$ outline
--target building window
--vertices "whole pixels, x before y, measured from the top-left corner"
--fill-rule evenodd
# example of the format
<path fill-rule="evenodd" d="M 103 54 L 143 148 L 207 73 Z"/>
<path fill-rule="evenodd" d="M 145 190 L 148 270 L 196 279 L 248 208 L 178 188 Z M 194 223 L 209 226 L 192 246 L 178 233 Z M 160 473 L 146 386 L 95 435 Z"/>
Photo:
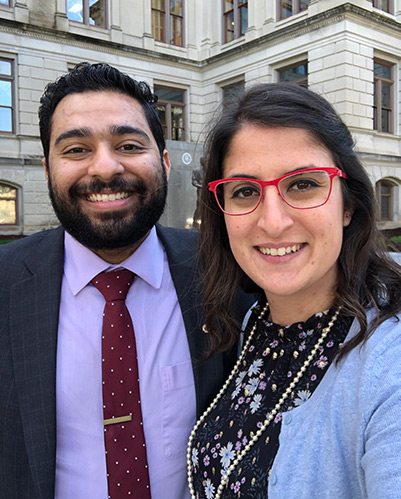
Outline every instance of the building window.
<path fill-rule="evenodd" d="M 244 35 L 248 27 L 248 2 L 241 0 L 223 0 L 223 4 L 224 44 Z"/>
<path fill-rule="evenodd" d="M 387 180 L 380 180 L 376 185 L 377 198 L 379 203 L 379 219 L 382 221 L 389 221 L 393 220 L 394 206 L 394 184 Z"/>
<path fill-rule="evenodd" d="M 183 0 L 152 0 L 152 31 L 154 40 L 178 46 L 183 46 Z"/>
<path fill-rule="evenodd" d="M 154 91 L 158 98 L 157 107 L 161 120 L 163 128 L 165 139 L 181 141 L 185 141 L 185 120 L 184 116 L 185 106 L 185 91 L 178 89 L 155 86 Z"/>
<path fill-rule="evenodd" d="M 106 27 L 106 0 L 67 0 L 67 16 L 70 20 L 91 26 Z"/>
<path fill-rule="evenodd" d="M 308 85 L 308 69 L 307 62 L 300 62 L 284 68 L 278 69 L 279 78 L 279 82 L 290 82 L 306 86 Z"/>
<path fill-rule="evenodd" d="M 374 66 L 374 129 L 383 132 L 392 133 L 392 119 L 393 111 L 392 107 L 393 99 L 393 90 L 392 65 L 388 63 L 378 61 L 374 61 Z"/>
<path fill-rule="evenodd" d="M 0 4 L 3 5 L 7 6 L 11 6 L 11 0 L 0 0 Z"/>
<path fill-rule="evenodd" d="M 388 13 L 392 13 L 392 4 L 391 0 L 373 0 L 373 6 L 378 9 L 379 9 Z"/>
<path fill-rule="evenodd" d="M 234 99 L 243 93 L 245 88 L 245 84 L 244 81 L 239 81 L 241 82 L 236 82 L 222 87 L 222 96 L 223 104 Z"/>
<path fill-rule="evenodd" d="M 310 0 L 279 0 L 279 20 L 284 19 L 300 12 L 307 10 L 308 6 L 309 6 Z"/>
<path fill-rule="evenodd" d="M 17 225 L 17 198 L 18 192 L 16 188 L 4 183 L 0 183 L 0 225 Z"/>
<path fill-rule="evenodd" d="M 14 81 L 13 60 L 0 59 L 0 132 L 8 132 L 13 133 L 14 131 L 13 107 L 14 95 Z"/>

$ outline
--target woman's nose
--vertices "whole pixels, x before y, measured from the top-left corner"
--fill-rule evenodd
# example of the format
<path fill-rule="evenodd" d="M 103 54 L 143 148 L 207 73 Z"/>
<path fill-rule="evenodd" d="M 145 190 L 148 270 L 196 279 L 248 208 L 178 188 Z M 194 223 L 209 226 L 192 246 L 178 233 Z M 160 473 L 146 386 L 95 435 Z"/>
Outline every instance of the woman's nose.
<path fill-rule="evenodd" d="M 287 205 L 283 199 L 280 196 L 275 186 L 266 186 L 264 190 L 262 199 L 259 206 L 256 210 L 259 214 L 257 225 L 272 237 L 277 237 L 288 228 L 292 226 L 294 222 L 292 217 L 294 209 Z"/>

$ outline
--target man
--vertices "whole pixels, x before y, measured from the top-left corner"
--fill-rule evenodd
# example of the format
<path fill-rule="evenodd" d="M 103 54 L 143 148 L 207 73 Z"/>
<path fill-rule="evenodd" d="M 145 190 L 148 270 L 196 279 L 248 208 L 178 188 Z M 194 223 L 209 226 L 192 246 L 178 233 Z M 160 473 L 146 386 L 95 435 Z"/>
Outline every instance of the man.
<path fill-rule="evenodd" d="M 207 336 L 201 331 L 202 315 L 195 265 L 195 233 L 155 226 L 164 209 L 170 165 L 154 97 L 145 83 L 139 83 L 107 65 L 82 63 L 45 89 L 39 112 L 40 130 L 44 154 L 43 162 L 51 200 L 62 226 L 2 247 L 0 256 L 0 497 L 25 499 L 103 499 L 110 496 L 109 471 L 105 451 L 102 391 L 102 357 L 108 357 L 102 350 L 102 328 L 105 299 L 94 284 L 94 278 L 102 273 L 127 269 L 136 275 L 125 302 L 132 319 L 138 361 L 140 401 L 152 498 L 180 499 L 188 496 L 186 485 L 186 443 L 192 426 L 221 386 L 233 359 L 218 354 L 204 362 L 199 362 L 208 348 Z M 131 479 L 128 471 L 124 486 Z"/>

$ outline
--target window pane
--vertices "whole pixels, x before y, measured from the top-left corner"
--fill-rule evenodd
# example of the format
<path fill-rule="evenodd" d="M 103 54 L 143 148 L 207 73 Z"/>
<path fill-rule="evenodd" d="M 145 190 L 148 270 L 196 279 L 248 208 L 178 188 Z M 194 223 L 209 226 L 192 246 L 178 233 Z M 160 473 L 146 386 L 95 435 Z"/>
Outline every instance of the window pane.
<path fill-rule="evenodd" d="M 171 32 L 170 30 L 171 35 L 170 44 L 176 45 L 178 46 L 182 46 L 182 18 L 174 16 L 170 16 L 170 26 Z"/>
<path fill-rule="evenodd" d="M 178 128 L 182 128 L 183 126 L 183 108 L 181 107 L 176 106 L 172 106 L 171 110 L 172 114 L 171 116 L 172 120 L 172 126 Z"/>
<path fill-rule="evenodd" d="M 156 41 L 160 41 L 163 42 L 165 41 L 164 34 L 164 15 L 163 13 L 158 11 L 152 10 L 152 30 L 153 36 Z"/>
<path fill-rule="evenodd" d="M 9 186 L 3 185 L 0 184 L 0 198 L 6 198 L 15 199 L 16 197 L 17 192 L 15 188 Z"/>
<path fill-rule="evenodd" d="M 244 82 L 239 82 L 239 83 L 231 85 L 227 87 L 223 87 L 223 102 L 233 99 L 237 97 L 244 92 Z"/>
<path fill-rule="evenodd" d="M 390 217 L 390 207 L 389 198 L 386 197 L 382 197 L 381 200 L 381 218 L 384 219 L 389 219 Z"/>
<path fill-rule="evenodd" d="M 0 60 L 0 74 L 5 75 L 11 76 L 12 72 L 12 69 L 11 62 L 3 60 Z"/>
<path fill-rule="evenodd" d="M 12 132 L 12 110 L 9 108 L 1 108 L 0 106 L 0 131 L 7 132 Z"/>
<path fill-rule="evenodd" d="M 16 204 L 14 200 L 4 200 L 0 199 L 0 224 L 11 224 L 15 225 L 16 223 Z"/>
<path fill-rule="evenodd" d="M 170 13 L 177 16 L 182 16 L 182 0 L 170 0 Z"/>
<path fill-rule="evenodd" d="M 226 0 L 224 3 L 224 13 L 229 12 L 227 11 L 233 10 L 234 6 L 234 1 L 230 1 Z"/>
<path fill-rule="evenodd" d="M 67 0 L 67 17 L 71 20 L 83 23 L 83 0 Z"/>
<path fill-rule="evenodd" d="M 159 88 L 155 87 L 154 93 L 158 96 L 159 100 L 166 100 L 180 102 L 184 102 L 184 91 L 180 91 L 175 89 L 171 89 Z"/>
<path fill-rule="evenodd" d="M 164 12 L 164 1 L 166 0 L 152 0 L 152 9 L 156 9 Z"/>
<path fill-rule="evenodd" d="M 309 6 L 310 0 L 300 0 L 300 11 L 302 11 L 307 10 L 308 6 Z"/>
<path fill-rule="evenodd" d="M 382 118 L 382 124 L 381 131 L 384 132 L 389 132 L 391 131 L 390 126 L 390 118 L 391 114 L 390 111 L 386 110 L 383 109 L 381 114 Z"/>
<path fill-rule="evenodd" d="M 224 17 L 225 29 L 225 42 L 233 41 L 234 37 L 234 12 L 232 11 L 227 14 L 226 13 Z"/>
<path fill-rule="evenodd" d="M 167 138 L 167 131 L 166 112 L 166 106 L 159 104 L 157 104 L 157 110 L 159 114 L 160 119 L 162 124 L 163 129 L 164 137 Z"/>
<path fill-rule="evenodd" d="M 392 186 L 391 186 L 387 184 L 381 183 L 381 194 L 384 195 L 390 195 L 391 193 Z"/>
<path fill-rule="evenodd" d="M 9 4 L 9 0 L 0 0 L 0 4 L 3 4 L 8 6 Z"/>
<path fill-rule="evenodd" d="M 12 105 L 12 83 L 8 81 L 4 81 L 0 80 L 0 106 L 6 106 L 11 107 Z"/>
<path fill-rule="evenodd" d="M 301 80 L 304 81 L 307 77 L 307 63 L 305 63 L 279 72 L 279 78 L 280 82 L 293 82 Z"/>
<path fill-rule="evenodd" d="M 281 0 L 280 2 L 281 18 L 285 18 L 291 16 L 293 13 L 292 0 Z"/>
<path fill-rule="evenodd" d="M 374 65 L 374 75 L 378 77 L 386 78 L 387 79 L 391 79 L 391 67 L 386 65 L 385 65 L 375 62 Z"/>
<path fill-rule="evenodd" d="M 390 108 L 391 106 L 391 86 L 387 84 L 383 83 L 382 84 L 382 106 L 385 107 Z"/>
<path fill-rule="evenodd" d="M 248 7 L 246 6 L 240 8 L 240 35 L 244 35 L 248 27 Z"/>
<path fill-rule="evenodd" d="M 89 24 L 104 27 L 105 25 L 105 15 L 104 0 L 89 0 Z"/>

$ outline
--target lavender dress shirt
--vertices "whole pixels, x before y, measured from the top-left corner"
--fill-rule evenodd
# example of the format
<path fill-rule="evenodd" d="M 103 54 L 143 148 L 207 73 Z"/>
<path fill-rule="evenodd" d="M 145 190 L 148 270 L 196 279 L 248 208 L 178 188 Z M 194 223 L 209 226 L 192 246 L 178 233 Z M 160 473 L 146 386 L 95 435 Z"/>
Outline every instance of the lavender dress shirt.
<path fill-rule="evenodd" d="M 127 305 L 135 328 L 144 430 L 146 441 L 152 499 L 185 499 L 189 497 L 186 482 L 186 446 L 189 434 L 196 420 L 195 389 L 190 354 L 183 319 L 164 250 L 154 228 L 133 255 L 119 266 L 127 268 L 138 275 L 128 294 Z M 56 499 L 104 499 L 108 498 L 103 430 L 101 375 L 101 336 L 104 299 L 89 281 L 100 272 L 112 267 L 66 233 L 65 240 L 65 262 L 61 296 L 57 353 L 57 377 L 56 390 L 57 414 Z"/>

